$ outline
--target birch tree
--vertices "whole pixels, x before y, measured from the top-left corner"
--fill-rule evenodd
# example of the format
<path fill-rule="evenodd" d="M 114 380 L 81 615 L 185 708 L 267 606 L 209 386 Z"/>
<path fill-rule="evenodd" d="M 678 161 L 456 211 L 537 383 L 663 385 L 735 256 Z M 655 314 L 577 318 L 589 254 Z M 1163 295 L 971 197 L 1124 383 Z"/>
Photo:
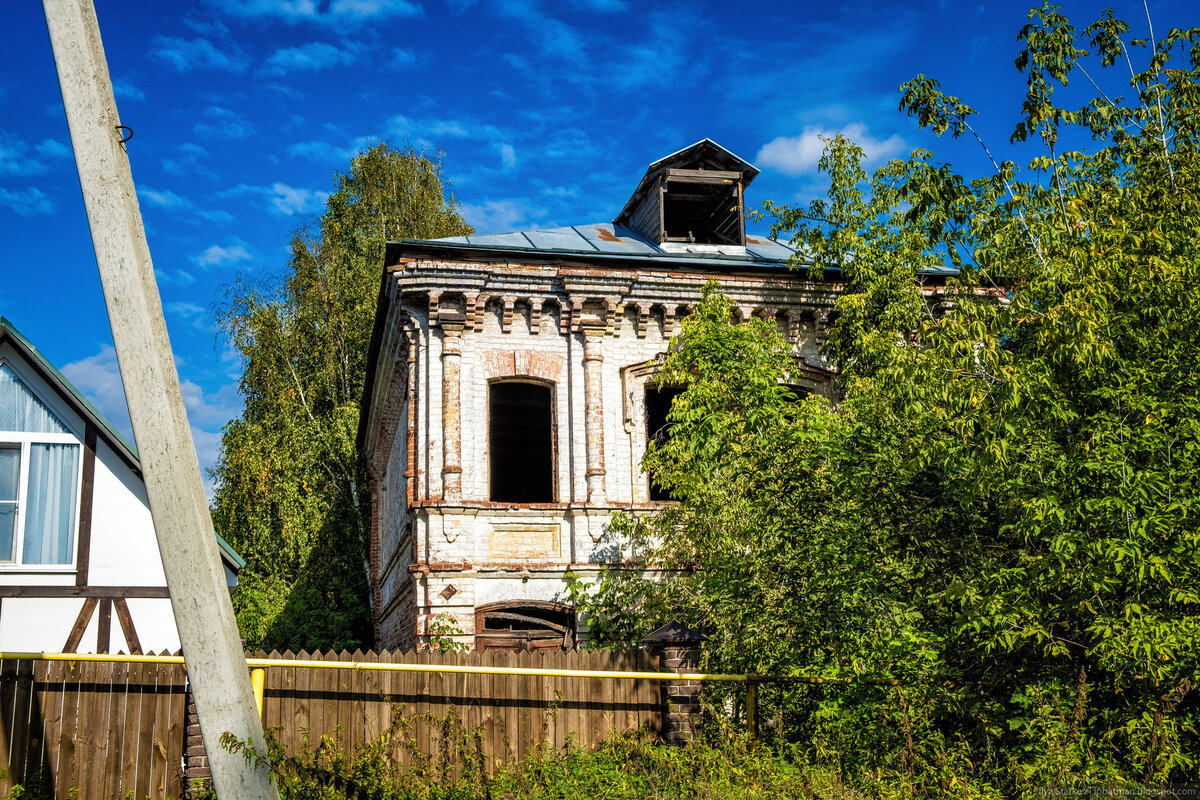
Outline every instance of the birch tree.
<path fill-rule="evenodd" d="M 368 646 L 372 639 L 367 574 L 368 497 L 355 446 L 359 407 L 386 241 L 407 238 L 433 238 L 470 233 L 436 160 L 410 148 L 396 149 L 383 142 L 356 156 L 347 172 L 339 174 L 320 221 L 294 232 L 286 272 L 276 280 L 263 282 L 245 278 L 229 288 L 217 314 L 224 334 L 244 360 L 240 389 L 245 402 L 244 413 L 225 428 L 215 478 L 214 521 L 218 530 L 247 560 L 234 601 L 243 635 L 252 647 L 305 649 Z"/>

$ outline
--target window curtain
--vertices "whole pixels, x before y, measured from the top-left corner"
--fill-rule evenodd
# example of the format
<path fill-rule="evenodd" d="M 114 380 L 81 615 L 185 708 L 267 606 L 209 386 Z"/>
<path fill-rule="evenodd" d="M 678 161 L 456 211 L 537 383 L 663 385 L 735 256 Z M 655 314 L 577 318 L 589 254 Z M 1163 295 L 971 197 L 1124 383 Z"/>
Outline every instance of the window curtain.
<path fill-rule="evenodd" d="M 72 563 L 76 478 L 78 471 L 79 446 L 71 444 L 35 444 L 31 445 L 22 561 L 26 564 L 64 565 Z"/>
<path fill-rule="evenodd" d="M 15 528 L 19 483 L 20 461 L 20 449 L 15 447 L 0 447 L 0 561 L 12 561 L 14 557 L 14 548 Z"/>
<path fill-rule="evenodd" d="M 69 433 L 65 427 L 44 404 L 27 388 L 7 365 L 0 365 L 0 431 L 15 431 L 29 433 Z"/>

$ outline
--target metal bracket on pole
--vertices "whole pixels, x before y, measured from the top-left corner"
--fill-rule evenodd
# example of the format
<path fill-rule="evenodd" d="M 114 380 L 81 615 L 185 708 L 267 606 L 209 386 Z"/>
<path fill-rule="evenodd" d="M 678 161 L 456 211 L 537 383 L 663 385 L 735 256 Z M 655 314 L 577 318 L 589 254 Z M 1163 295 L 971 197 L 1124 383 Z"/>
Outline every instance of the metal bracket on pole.
<path fill-rule="evenodd" d="M 209 513 L 168 336 L 125 145 L 127 128 L 120 123 L 93 0 L 42 0 L 115 347 L 172 604 L 217 795 L 226 800 L 279 800 L 266 767 L 255 767 L 219 746 L 225 731 L 265 752 L 262 730 Z"/>

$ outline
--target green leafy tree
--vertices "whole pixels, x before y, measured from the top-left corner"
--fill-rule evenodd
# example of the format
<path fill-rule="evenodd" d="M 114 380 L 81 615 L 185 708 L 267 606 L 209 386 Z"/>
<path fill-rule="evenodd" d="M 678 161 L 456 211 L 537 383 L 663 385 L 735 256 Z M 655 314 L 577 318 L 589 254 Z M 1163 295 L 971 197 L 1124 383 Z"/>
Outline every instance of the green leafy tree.
<path fill-rule="evenodd" d="M 242 634 L 250 647 L 306 649 L 366 646 L 372 641 L 366 549 L 369 514 L 365 477 L 354 447 L 359 407 L 386 241 L 407 238 L 433 238 L 471 233 L 447 191 L 439 162 L 410 148 L 398 150 L 383 142 L 358 155 L 337 181 L 320 222 L 293 233 L 289 265 L 280 280 L 264 283 L 243 279 L 230 288 L 217 316 L 227 337 L 243 358 L 244 368 L 240 388 L 246 404 L 241 418 L 229 423 L 223 435 L 213 512 L 216 528 L 247 560 L 234 601 Z"/>
<path fill-rule="evenodd" d="M 829 142 L 821 167 L 832 177 L 829 197 L 801 209 L 772 205 L 776 233 L 798 245 L 800 269 L 839 270 L 846 283 L 828 350 L 841 372 L 839 406 L 785 403 L 775 385 L 787 379 L 786 349 L 767 329 L 730 326 L 723 299 L 710 292 L 666 360 L 667 379 L 690 385 L 672 410 L 673 438 L 645 463 L 683 502 L 655 519 L 624 522 L 642 544 L 647 567 L 693 571 L 670 583 L 612 574 L 587 601 L 601 637 L 633 636 L 618 602 L 640 602 L 648 617 L 693 619 L 712 630 L 709 658 L 722 667 L 846 676 L 877 673 L 906 681 L 894 694 L 858 686 L 833 694 L 789 690 L 782 702 L 796 734 L 858 776 L 882 776 L 906 792 L 946 791 L 951 784 L 1023 794 L 1055 783 L 1195 781 L 1200 655 L 1200 371 L 1200 250 L 1200 29 L 1170 30 L 1162 40 L 1128 39 L 1128 26 L 1107 14 L 1080 32 L 1049 4 L 1030 13 L 1017 63 L 1028 90 L 1012 140 L 1039 142 L 1040 154 L 1023 167 L 1000 160 L 991 175 L 967 179 L 923 150 L 866 176 L 859 148 L 839 137 Z M 903 85 L 901 109 L 938 134 L 975 136 L 972 109 L 925 76 Z M 1080 75 L 1098 94 L 1075 108 L 1059 104 L 1054 94 Z M 932 294 L 921 273 L 947 265 L 959 271 L 942 293 Z M 1141 72 L 1132 67 L 1141 48 L 1149 61 Z"/>

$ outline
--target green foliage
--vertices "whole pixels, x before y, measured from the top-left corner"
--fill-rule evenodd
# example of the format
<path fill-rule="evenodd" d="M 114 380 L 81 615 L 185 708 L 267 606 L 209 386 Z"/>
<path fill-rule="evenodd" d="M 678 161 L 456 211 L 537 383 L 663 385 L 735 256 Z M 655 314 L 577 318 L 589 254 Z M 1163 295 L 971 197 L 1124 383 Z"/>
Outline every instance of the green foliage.
<path fill-rule="evenodd" d="M 447 198 L 439 162 L 409 148 L 401 150 L 382 143 L 358 155 L 344 174 L 340 174 L 318 225 L 295 231 L 286 273 L 267 284 L 243 279 L 230 288 L 217 316 L 227 337 L 244 361 L 240 388 L 246 404 L 241 418 L 228 424 L 223 434 L 221 456 L 212 474 L 217 482 L 213 511 L 216 528 L 247 561 L 234 602 L 241 631 L 249 647 L 288 649 L 351 649 L 371 643 L 366 541 L 369 517 L 366 483 L 355 449 L 359 405 L 386 241 L 404 238 L 432 238 L 470 233 L 452 198 Z"/>
<path fill-rule="evenodd" d="M 788 380 L 788 347 L 767 327 L 729 324 L 729 302 L 710 289 L 667 357 L 663 380 L 689 385 L 672 410 L 672 438 L 644 463 L 682 502 L 653 519 L 625 520 L 650 576 L 612 571 L 589 596 L 576 585 L 600 639 L 616 644 L 636 637 L 634 614 L 644 615 L 643 633 L 672 617 L 705 626 L 709 666 L 730 670 L 902 678 L 899 696 L 870 687 L 772 689 L 780 737 L 809 743 L 811 757 L 838 764 L 853 780 L 925 794 L 962 780 L 1010 794 L 1035 794 L 1037 787 L 1085 782 L 1107 785 L 1197 781 L 1200 587 L 1200 251 L 1200 29 L 1170 31 L 1162 41 L 1123 41 L 1128 26 L 1107 14 L 1080 33 L 1050 5 L 1031 12 L 1017 63 L 1029 87 L 1013 141 L 1039 141 L 1042 152 L 1025 167 L 1003 160 L 990 175 L 966 179 L 922 150 L 866 176 L 860 149 L 838 136 L 820 163 L 831 179 L 829 198 L 799 209 L 773 205 L 776 235 L 790 238 L 810 274 L 838 269 L 846 285 L 827 352 L 840 371 L 837 409 L 813 398 L 792 405 L 777 387 Z M 973 134 L 971 108 L 922 75 L 902 87 L 901 109 L 936 133 Z M 1056 104 L 1055 91 L 1080 74 L 1100 95 L 1075 109 Z M 1136 47 L 1146 47 L 1150 65 L 1103 90 L 1107 67 L 1126 68 Z M 958 271 L 939 295 L 924 274 L 946 265 Z"/>
<path fill-rule="evenodd" d="M 708 800 L 765 800 L 785 797 L 842 796 L 836 775 L 809 768 L 768 748 L 755 747 L 742 736 L 729 734 L 683 747 L 662 746 L 636 736 L 614 737 L 593 752 L 572 745 L 560 751 L 543 746 L 515 763 L 499 764 L 489 771 L 480 731 L 466 731 L 453 714 L 437 719 L 438 735 L 433 755 L 427 755 L 410 737 L 411 718 L 395 713 L 391 729 L 347 758 L 339 741 L 328 737 L 294 755 L 288 755 L 269 737 L 265 755 L 227 735 L 222 744 L 232 752 L 244 754 L 248 762 L 270 768 L 284 800 L 334 800 L 366 798 L 373 800 L 547 800 L 570 797 L 602 797 L 614 800 L 640 800 L 653 797 L 684 797 Z"/>
<path fill-rule="evenodd" d="M 456 653 L 468 651 L 471 647 L 461 639 L 467 635 L 453 616 L 447 613 L 441 613 L 434 616 L 430 621 L 428 626 L 429 644 L 441 653 Z"/>

